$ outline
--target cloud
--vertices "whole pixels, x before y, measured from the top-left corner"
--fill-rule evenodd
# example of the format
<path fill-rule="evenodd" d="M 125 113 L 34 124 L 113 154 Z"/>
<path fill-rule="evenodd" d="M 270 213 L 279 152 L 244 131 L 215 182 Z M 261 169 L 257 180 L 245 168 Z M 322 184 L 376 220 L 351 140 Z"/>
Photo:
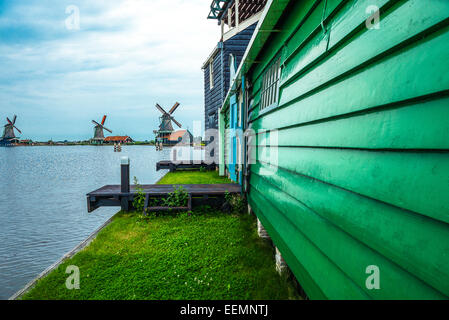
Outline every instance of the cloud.
<path fill-rule="evenodd" d="M 192 120 L 203 120 L 203 78 L 201 66 L 218 40 L 219 28 L 214 22 L 206 19 L 209 2 L 202 0 L 166 0 L 42 1 L 15 1 L 0 1 L 0 88 L 0 108 L 2 117 L 16 113 L 24 136 L 43 140 L 52 137 L 71 139 L 89 138 L 92 132 L 90 120 L 99 118 L 104 114 L 109 114 L 108 122 L 114 134 L 126 133 L 138 139 L 149 139 L 153 137 L 152 131 L 157 127 L 159 113 L 153 106 L 157 102 L 168 108 L 177 100 L 182 103 L 174 115 L 181 123 L 192 128 Z M 65 25 L 66 14 L 65 10 L 68 5 L 77 5 L 80 13 L 80 30 L 68 30 Z"/>

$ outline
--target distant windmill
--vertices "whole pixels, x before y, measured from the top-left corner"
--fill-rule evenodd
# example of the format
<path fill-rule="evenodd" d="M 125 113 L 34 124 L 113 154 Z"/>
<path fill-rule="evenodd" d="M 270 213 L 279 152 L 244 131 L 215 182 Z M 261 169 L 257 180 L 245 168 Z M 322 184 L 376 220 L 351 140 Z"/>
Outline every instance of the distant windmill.
<path fill-rule="evenodd" d="M 180 128 L 183 126 L 177 121 L 176 121 L 172 115 L 177 108 L 180 104 L 177 101 L 167 113 L 158 103 L 156 103 L 156 107 L 162 114 L 163 115 L 159 117 L 160 121 L 159 130 L 153 130 L 156 135 L 156 141 L 159 142 L 165 143 L 167 138 L 174 130 L 173 128 L 172 121 Z"/>
<path fill-rule="evenodd" d="M 94 132 L 94 136 L 92 140 L 91 138 L 92 143 L 96 144 L 100 144 L 103 143 L 104 137 L 105 139 L 103 129 L 111 133 L 112 133 L 112 131 L 104 126 L 107 116 L 105 114 L 102 119 L 101 123 L 99 123 L 94 120 L 91 121 L 95 124 Z"/>
<path fill-rule="evenodd" d="M 20 134 L 22 133 L 15 125 L 15 124 L 17 117 L 18 116 L 14 115 L 13 120 L 12 122 L 8 117 L 6 118 L 7 122 L 7 123 L 4 127 L 4 129 L 2 137 L 0 140 L 0 144 L 3 145 L 8 145 L 17 139 L 15 135 L 14 129 L 16 129 Z"/>

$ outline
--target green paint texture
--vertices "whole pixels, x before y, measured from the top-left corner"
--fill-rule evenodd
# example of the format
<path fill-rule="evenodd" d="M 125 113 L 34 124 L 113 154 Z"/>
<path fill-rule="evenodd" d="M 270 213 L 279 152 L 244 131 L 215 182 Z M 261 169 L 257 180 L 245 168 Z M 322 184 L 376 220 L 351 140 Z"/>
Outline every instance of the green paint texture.
<path fill-rule="evenodd" d="M 252 85 L 249 95 L 253 101 L 249 115 L 249 128 L 258 133 L 249 139 L 253 151 L 248 199 L 253 210 L 262 222 L 305 291 L 313 299 L 448 299 L 449 292 L 449 0 L 406 0 L 398 1 L 376 0 L 273 1 L 268 7 L 254 37 L 253 47 L 264 41 L 257 51 L 249 47 L 247 55 L 253 62 L 244 61 L 240 71 Z M 259 107 L 263 74 L 274 58 L 281 56 L 281 77 L 279 81 L 279 102 L 277 107 L 261 111 Z M 380 273 L 380 289 L 368 289 L 366 268 L 371 265 L 378 265 Z M 367 8 L 372 5 L 380 7 L 380 24 L 378 29 L 366 28 Z M 272 134 L 277 134 L 278 147 L 270 144 Z M 262 30 L 269 24 L 275 32 Z M 229 112 L 225 102 L 222 113 Z M 277 160 L 270 156 L 277 153 Z"/>

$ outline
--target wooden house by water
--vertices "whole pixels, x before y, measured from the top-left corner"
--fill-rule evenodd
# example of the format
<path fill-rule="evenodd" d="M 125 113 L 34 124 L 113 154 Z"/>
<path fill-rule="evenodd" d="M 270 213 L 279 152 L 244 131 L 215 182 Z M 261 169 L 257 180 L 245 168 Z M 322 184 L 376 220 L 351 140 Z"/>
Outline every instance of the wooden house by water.
<path fill-rule="evenodd" d="M 189 130 L 183 129 L 175 131 L 171 133 L 160 137 L 163 142 L 164 140 L 164 144 L 168 146 L 172 146 L 176 145 L 183 146 L 191 146 L 193 143 L 193 136 L 192 134 Z"/>
<path fill-rule="evenodd" d="M 218 110 L 222 105 L 230 84 L 230 80 L 238 66 L 248 45 L 267 0 L 212 0 L 210 7 L 210 12 L 208 18 L 216 20 L 221 27 L 221 38 L 214 49 L 204 63 L 202 67 L 204 74 L 204 93 L 205 103 L 204 114 L 206 135 L 205 140 L 207 144 L 214 143 L 214 134 L 212 130 L 218 130 Z"/>
<path fill-rule="evenodd" d="M 243 184 L 251 209 L 257 216 L 308 296 L 313 299 L 447 299 L 449 295 L 449 84 L 449 1 L 327 0 L 269 0 L 264 10 L 220 111 L 220 172 Z"/>
<path fill-rule="evenodd" d="M 124 144 L 133 143 L 134 141 L 131 137 L 127 136 L 109 136 L 105 138 L 103 142 L 106 144 L 119 144 L 117 143 Z"/>

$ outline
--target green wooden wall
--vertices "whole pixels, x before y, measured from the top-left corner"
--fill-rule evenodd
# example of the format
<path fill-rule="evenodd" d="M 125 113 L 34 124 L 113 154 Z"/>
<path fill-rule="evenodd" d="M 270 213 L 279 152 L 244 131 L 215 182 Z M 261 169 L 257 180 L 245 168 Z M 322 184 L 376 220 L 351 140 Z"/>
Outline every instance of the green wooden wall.
<path fill-rule="evenodd" d="M 250 127 L 260 132 L 251 139 L 254 148 L 248 197 L 252 208 L 266 228 L 309 297 L 315 299 L 447 299 L 449 295 L 449 0 L 414 0 L 394 1 L 380 0 L 326 1 L 291 1 L 276 28 L 282 32 L 273 32 L 247 76 L 253 85 L 252 94 L 254 103 L 250 118 Z M 262 75 L 268 64 L 279 55 L 282 63 L 279 104 L 276 108 L 260 111 L 259 106 Z M 366 7 L 376 5 L 381 8 L 379 29 L 367 29 L 365 23 L 367 16 Z M 365 283 L 368 275 L 365 268 L 374 264 L 380 269 L 380 289 L 367 289 Z M 276 133 L 279 147 L 275 147 L 270 139 Z M 277 161 L 269 156 L 277 154 Z"/>

